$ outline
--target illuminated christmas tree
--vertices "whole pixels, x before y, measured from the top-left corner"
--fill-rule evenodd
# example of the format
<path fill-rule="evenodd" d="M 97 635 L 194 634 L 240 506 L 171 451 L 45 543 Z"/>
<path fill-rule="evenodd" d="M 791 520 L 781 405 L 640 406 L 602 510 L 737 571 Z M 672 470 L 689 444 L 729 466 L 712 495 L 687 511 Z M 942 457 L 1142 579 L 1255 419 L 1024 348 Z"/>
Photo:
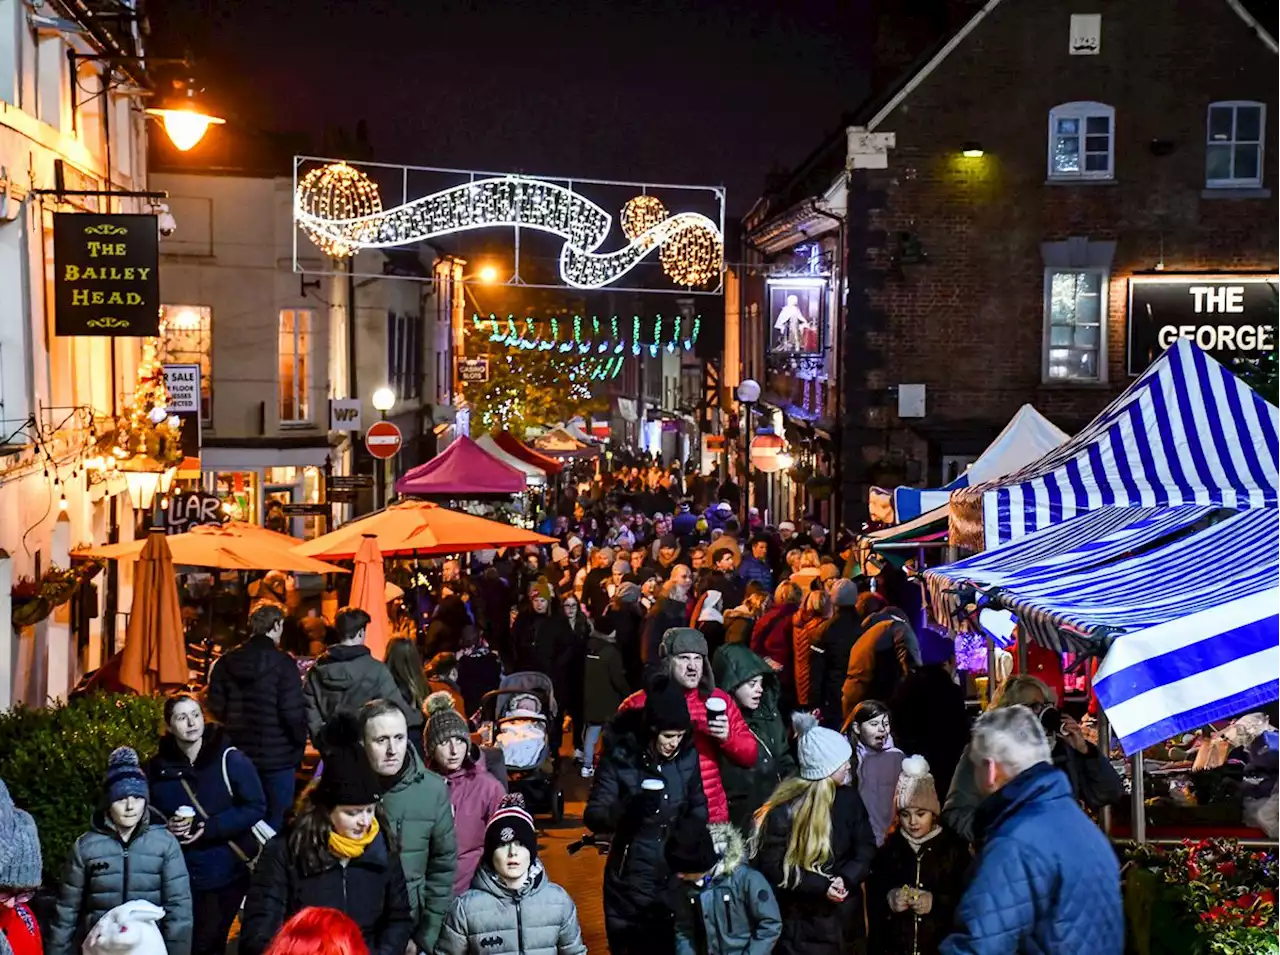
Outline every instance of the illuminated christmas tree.
<path fill-rule="evenodd" d="M 149 458 L 166 468 L 178 464 L 183 458 L 181 443 L 181 419 L 168 413 L 168 396 L 162 366 L 157 357 L 158 339 L 145 339 L 133 399 L 121 417 L 117 419 L 112 454 L 121 461 L 141 456 Z"/>

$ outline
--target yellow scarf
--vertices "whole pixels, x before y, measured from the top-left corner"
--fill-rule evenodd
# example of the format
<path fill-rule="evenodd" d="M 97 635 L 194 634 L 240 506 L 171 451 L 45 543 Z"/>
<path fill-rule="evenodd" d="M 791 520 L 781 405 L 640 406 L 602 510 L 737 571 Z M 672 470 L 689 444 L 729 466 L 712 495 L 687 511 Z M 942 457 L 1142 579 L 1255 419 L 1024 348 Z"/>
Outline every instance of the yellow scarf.
<path fill-rule="evenodd" d="M 334 831 L 329 832 L 328 849 L 339 859 L 352 859 L 360 856 L 376 837 L 379 833 L 379 824 L 375 817 L 365 835 L 360 838 L 351 838 L 343 836 Z"/>

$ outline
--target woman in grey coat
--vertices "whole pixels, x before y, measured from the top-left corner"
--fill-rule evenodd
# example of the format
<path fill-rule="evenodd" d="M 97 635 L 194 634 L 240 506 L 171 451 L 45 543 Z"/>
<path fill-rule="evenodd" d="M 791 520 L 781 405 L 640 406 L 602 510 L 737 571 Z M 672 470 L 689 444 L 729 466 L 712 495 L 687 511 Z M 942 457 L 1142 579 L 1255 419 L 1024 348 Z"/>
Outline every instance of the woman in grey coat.
<path fill-rule="evenodd" d="M 121 746 L 110 755 L 105 780 L 104 807 L 93 815 L 92 828 L 75 842 L 69 856 L 59 892 L 56 911 L 45 946 L 46 955 L 76 955 L 90 929 L 111 909 L 128 901 L 147 901 L 166 911 L 159 925 L 169 955 L 190 955 L 194 914 L 188 876 L 180 844 L 165 826 L 165 819 L 150 808 L 148 785 L 134 750 Z"/>
<path fill-rule="evenodd" d="M 574 902 L 562 887 L 552 882 L 537 859 L 537 837 L 532 817 L 525 811 L 520 795 L 507 795 L 487 826 L 483 862 L 473 878 L 471 889 L 456 899 L 440 934 L 434 955 L 585 955 L 587 948 L 583 943 Z"/>

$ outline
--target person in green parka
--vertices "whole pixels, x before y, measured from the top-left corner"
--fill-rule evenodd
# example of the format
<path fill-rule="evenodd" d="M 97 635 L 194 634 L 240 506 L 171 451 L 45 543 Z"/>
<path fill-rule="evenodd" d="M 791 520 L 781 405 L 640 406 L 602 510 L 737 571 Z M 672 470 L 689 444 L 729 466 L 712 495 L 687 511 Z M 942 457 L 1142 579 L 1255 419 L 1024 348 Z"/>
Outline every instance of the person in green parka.
<path fill-rule="evenodd" d="M 732 696 L 739 707 L 747 725 L 758 741 L 756 765 L 750 769 L 745 769 L 722 757 L 720 761 L 720 773 L 729 803 L 730 822 L 741 830 L 748 828 L 756 811 L 762 806 L 779 782 L 795 774 L 797 767 L 789 748 L 786 730 L 778 706 L 780 683 L 772 668 L 745 644 L 725 644 L 714 654 L 713 667 L 717 687 Z"/>

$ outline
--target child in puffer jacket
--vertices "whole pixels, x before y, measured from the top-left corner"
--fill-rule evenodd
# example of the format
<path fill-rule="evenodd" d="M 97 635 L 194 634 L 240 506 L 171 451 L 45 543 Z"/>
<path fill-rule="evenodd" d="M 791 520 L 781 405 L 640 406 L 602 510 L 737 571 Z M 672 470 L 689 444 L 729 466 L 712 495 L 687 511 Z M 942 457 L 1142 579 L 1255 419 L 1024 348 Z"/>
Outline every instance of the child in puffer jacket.
<path fill-rule="evenodd" d="M 586 955 L 574 902 L 562 887 L 552 882 L 539 861 L 535 825 L 518 794 L 506 795 L 486 828 L 483 860 L 472 882 L 472 888 L 456 899 L 444 924 L 435 949 L 435 955 Z"/>
<path fill-rule="evenodd" d="M 902 953 L 937 955 L 939 945 L 951 930 L 955 909 L 963 893 L 965 878 L 971 859 L 966 841 L 940 825 L 940 805 L 934 780 L 924 757 L 914 756 L 904 759 L 895 794 L 897 818 L 894 828 L 874 858 L 868 883 L 867 907 L 872 955 L 898 955 Z"/>
<path fill-rule="evenodd" d="M 738 830 L 730 824 L 707 824 L 688 818 L 679 821 L 668 839 L 665 851 L 668 867 L 678 877 L 668 902 L 675 914 L 676 955 L 769 955 L 782 931 L 780 911 L 771 886 L 763 875 L 746 865 L 745 844 Z"/>

